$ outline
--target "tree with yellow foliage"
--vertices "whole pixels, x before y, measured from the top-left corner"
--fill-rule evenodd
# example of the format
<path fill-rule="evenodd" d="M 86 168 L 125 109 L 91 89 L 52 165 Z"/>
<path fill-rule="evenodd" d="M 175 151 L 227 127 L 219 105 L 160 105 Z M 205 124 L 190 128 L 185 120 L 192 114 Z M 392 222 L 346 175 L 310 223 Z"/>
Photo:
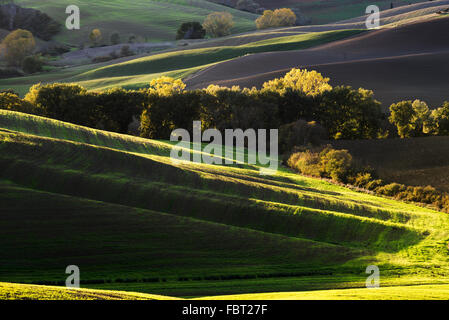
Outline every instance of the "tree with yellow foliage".
<path fill-rule="evenodd" d="M 213 37 L 220 37 L 225 36 L 230 34 L 233 26 L 234 26 L 233 17 L 230 13 L 226 12 L 213 12 L 207 16 L 203 23 L 203 27 L 206 31 L 209 34 Z"/>
<path fill-rule="evenodd" d="M 159 78 L 151 80 L 149 86 L 148 92 L 152 94 L 156 94 L 162 96 L 169 96 L 174 94 L 183 92 L 186 86 L 181 79 L 176 79 L 164 76 Z"/>
<path fill-rule="evenodd" d="M 262 16 L 259 17 L 255 22 L 258 29 L 262 29 L 278 27 L 295 26 L 297 18 L 295 13 L 291 9 L 287 8 L 283 8 L 281 9 L 277 9 L 273 11 L 271 10 L 265 10 Z"/>
<path fill-rule="evenodd" d="M 33 53 L 36 45 L 35 40 L 32 33 L 26 30 L 17 29 L 4 38 L 0 46 L 1 55 L 2 55 L 9 65 L 14 66 L 21 67 L 25 57 Z"/>
<path fill-rule="evenodd" d="M 315 96 L 327 91 L 331 90 L 332 88 L 328 83 L 330 79 L 324 77 L 319 73 L 313 70 L 309 71 L 306 69 L 298 69 L 294 68 L 282 78 L 277 78 L 273 80 L 263 83 L 263 90 L 275 91 L 281 94 L 285 93 L 286 90 L 289 89 L 302 92 L 309 96 Z"/>
<path fill-rule="evenodd" d="M 97 46 L 99 42 L 102 38 L 102 34 L 100 30 L 98 29 L 93 29 L 89 35 L 89 39 L 95 47 L 96 46 Z"/>

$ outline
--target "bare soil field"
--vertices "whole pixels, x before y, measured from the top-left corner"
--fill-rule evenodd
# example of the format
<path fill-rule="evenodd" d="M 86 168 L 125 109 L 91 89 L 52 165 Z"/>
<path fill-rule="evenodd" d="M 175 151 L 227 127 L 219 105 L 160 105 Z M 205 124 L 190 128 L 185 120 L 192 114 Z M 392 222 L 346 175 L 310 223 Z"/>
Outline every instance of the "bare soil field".
<path fill-rule="evenodd" d="M 364 164 L 369 165 L 376 169 L 382 179 L 391 182 L 396 182 L 410 185 L 423 186 L 430 185 L 444 191 L 449 192 L 449 137 L 421 137 L 423 138 L 399 139 L 367 140 L 358 140 L 348 141 L 342 140 L 332 141 L 331 144 L 338 149 L 347 149 L 353 156 Z"/>
<path fill-rule="evenodd" d="M 387 105 L 398 100 L 414 98 L 421 98 L 433 105 L 437 105 L 445 101 L 445 93 L 449 91 L 449 82 L 445 81 L 448 70 L 445 62 L 449 51 L 449 34 L 441 31 L 449 29 L 449 18 L 438 18 L 395 27 L 377 30 L 310 49 L 298 51 L 265 53 L 250 55 L 215 65 L 196 74 L 187 80 L 188 88 L 197 88 L 204 87 L 212 83 L 228 86 L 233 85 L 239 85 L 245 87 L 259 86 L 267 80 L 281 76 L 293 67 L 301 67 L 318 70 L 330 77 L 332 85 L 345 84 L 374 90 L 377 99 Z"/>

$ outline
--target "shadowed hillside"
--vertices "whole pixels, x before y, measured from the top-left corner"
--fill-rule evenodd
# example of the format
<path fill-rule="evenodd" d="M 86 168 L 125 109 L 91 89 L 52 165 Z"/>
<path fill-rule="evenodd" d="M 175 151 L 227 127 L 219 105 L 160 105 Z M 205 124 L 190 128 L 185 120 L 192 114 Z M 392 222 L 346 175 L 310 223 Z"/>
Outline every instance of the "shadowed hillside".
<path fill-rule="evenodd" d="M 375 263 L 381 266 L 386 281 L 394 279 L 397 272 L 415 272 L 416 278 L 407 279 L 408 284 L 421 280 L 419 275 L 433 277 L 437 282 L 439 273 L 420 265 L 421 259 L 437 261 L 441 271 L 447 270 L 445 261 L 447 234 L 439 230 L 449 224 L 447 215 L 407 204 L 356 192 L 324 181 L 299 176 L 283 169 L 275 176 L 260 176 L 258 167 L 235 165 L 231 167 L 193 163 L 173 164 L 169 158 L 170 144 L 86 128 L 57 121 L 14 112 L 0 111 L 0 164 L 2 218 L 0 226 L 6 236 L 0 238 L 4 251 L 0 262 L 0 280 L 54 284 L 63 284 L 65 267 L 72 263 L 81 267 L 83 286 L 146 292 L 178 296 L 193 296 L 245 292 L 284 291 L 330 287 L 351 287 L 360 285 L 367 264 Z M 299 277 L 298 282 L 285 281 L 289 278 Z M 342 276 L 332 278 L 336 272 Z"/>

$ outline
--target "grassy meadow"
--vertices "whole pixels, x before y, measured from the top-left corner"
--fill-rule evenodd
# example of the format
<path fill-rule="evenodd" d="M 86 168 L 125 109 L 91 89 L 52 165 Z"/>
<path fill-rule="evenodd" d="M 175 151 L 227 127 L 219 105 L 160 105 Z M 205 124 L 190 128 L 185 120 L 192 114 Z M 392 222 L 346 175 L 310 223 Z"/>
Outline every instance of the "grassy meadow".
<path fill-rule="evenodd" d="M 46 13 L 51 17 L 65 26 L 65 21 L 69 15 L 65 13 L 67 5 L 76 5 L 80 8 L 81 26 L 80 30 L 68 30 L 64 27 L 61 32 L 54 39 L 60 42 L 75 45 L 89 42 L 88 36 L 92 29 L 97 28 L 102 32 L 104 41 L 108 44 L 110 35 L 117 31 L 125 43 L 130 35 L 135 35 L 145 41 L 175 41 L 176 31 L 183 22 L 196 21 L 202 22 L 209 13 L 220 11 L 230 12 L 234 17 L 235 25 L 233 29 L 233 33 L 255 30 L 254 21 L 257 15 L 237 10 L 224 6 L 219 5 L 203 0 L 137 0 L 133 1 L 119 0 L 102 0 L 93 2 L 86 0 L 51 0 L 47 1 L 31 0 L 17 0 L 16 3 L 24 7 L 37 9 Z"/>
<path fill-rule="evenodd" d="M 0 283 L 0 300 L 71 300 L 172 300 L 173 298 L 156 295 L 152 295 L 139 293 L 105 290 L 77 289 L 69 289 L 64 287 L 50 286 L 28 285 L 24 284 L 4 283 Z"/>
<path fill-rule="evenodd" d="M 241 154 L 248 160 L 248 149 L 234 149 L 233 159 L 224 154 L 212 156 L 223 161 L 232 160 L 230 165 L 186 161 L 175 162 L 170 158 L 176 142 L 148 139 L 90 128 L 48 118 L 0 109 L 0 299 L 87 300 L 163 300 L 180 299 L 235 300 L 296 299 L 449 299 L 449 216 L 428 206 L 399 201 L 328 180 L 299 175 L 283 165 L 280 158 L 273 159 L 280 167 L 274 175 L 262 175 L 264 165 L 242 163 L 234 159 Z M 154 51 L 97 63 L 90 56 L 64 66 L 66 56 L 46 58 L 58 63 L 46 65 L 43 72 L 0 80 L 0 90 L 11 88 L 23 96 L 37 83 L 75 83 L 95 92 L 118 87 L 128 89 L 147 88 L 151 80 L 164 76 L 185 80 L 212 70 L 219 73 L 235 62 L 237 69 L 227 68 L 231 80 L 237 80 L 236 70 L 248 68 L 252 76 L 273 74 L 248 60 L 264 56 L 262 66 L 274 66 L 267 60 L 291 55 L 292 63 L 304 66 L 330 66 L 331 62 L 308 64 L 300 55 L 317 57 L 321 49 L 331 55 L 340 56 L 370 49 L 363 45 L 343 46 L 353 40 L 364 39 L 398 25 L 437 17 L 432 8 L 389 15 L 383 18 L 384 30 L 364 31 L 364 20 L 335 24 L 254 30 L 257 15 L 203 0 L 116 0 L 104 1 L 16 0 L 17 5 L 41 10 L 64 25 L 67 5 L 78 5 L 81 10 L 81 30 L 63 30 L 53 39 L 59 44 L 69 45 L 74 52 L 88 42 L 89 31 L 97 27 L 103 34 L 103 44 L 109 45 L 110 34 L 118 32 L 123 43 L 131 36 L 136 36 L 138 42 L 153 42 Z M 382 179 L 413 185 L 430 184 L 448 192 L 448 136 L 406 139 L 338 140 L 329 142 L 336 148 L 348 150 L 361 163 L 376 168 Z M 388 10 L 392 1 L 300 0 L 301 11 L 315 23 L 329 23 L 364 15 L 367 5 L 376 4 Z M 176 31 L 182 22 L 202 21 L 210 12 L 229 11 L 236 22 L 231 35 L 217 39 L 175 41 Z M 67 265 L 78 265 L 81 275 L 81 289 L 65 289 Z M 379 266 L 381 288 L 366 289 L 366 268 L 371 265 Z M 266 8 L 297 5 L 298 1 L 258 0 Z M 399 47 L 398 39 L 391 37 L 380 48 Z M 353 69 L 336 62 L 344 71 L 339 75 L 352 77 Z M 409 32 L 404 47 L 415 44 L 415 32 Z M 187 148 L 191 156 L 209 154 Z M 397 0 L 394 5 L 422 2 Z M 157 46 L 164 41 L 168 43 L 166 51 Z"/>
<path fill-rule="evenodd" d="M 1 203 L 3 208 L 1 247 L 5 249 L 0 260 L 0 281 L 55 285 L 64 285 L 66 265 L 73 264 L 80 266 L 82 287 L 140 292 L 179 297 L 197 297 L 224 294 L 364 287 L 366 265 L 375 264 L 380 267 L 383 284 L 401 285 L 445 283 L 444 277 L 448 270 L 447 253 L 449 217 L 445 214 L 409 204 L 358 192 L 320 180 L 297 175 L 283 168 L 275 176 L 259 176 L 258 166 L 226 166 L 191 163 L 173 164 L 168 156 L 173 144 L 163 141 L 154 141 L 81 127 L 54 120 L 2 110 L 0 116 Z"/>

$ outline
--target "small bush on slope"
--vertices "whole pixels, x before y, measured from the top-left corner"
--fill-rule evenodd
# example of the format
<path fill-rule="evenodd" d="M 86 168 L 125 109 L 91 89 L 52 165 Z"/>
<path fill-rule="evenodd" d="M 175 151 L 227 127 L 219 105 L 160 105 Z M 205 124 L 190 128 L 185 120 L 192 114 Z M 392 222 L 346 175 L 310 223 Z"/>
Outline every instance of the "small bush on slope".
<path fill-rule="evenodd" d="M 303 147 L 297 152 L 292 153 L 287 161 L 287 165 L 302 174 L 326 178 L 331 178 L 333 181 L 347 183 L 356 187 L 372 191 L 379 195 L 388 196 L 398 200 L 407 201 L 431 205 L 436 208 L 449 213 L 449 195 L 430 186 L 407 186 L 402 184 L 394 183 L 388 184 L 380 179 L 376 179 L 376 173 L 370 168 L 361 168 L 352 158 L 351 154 L 346 150 L 336 150 L 329 146 L 323 146 L 321 147 L 309 148 Z"/>

